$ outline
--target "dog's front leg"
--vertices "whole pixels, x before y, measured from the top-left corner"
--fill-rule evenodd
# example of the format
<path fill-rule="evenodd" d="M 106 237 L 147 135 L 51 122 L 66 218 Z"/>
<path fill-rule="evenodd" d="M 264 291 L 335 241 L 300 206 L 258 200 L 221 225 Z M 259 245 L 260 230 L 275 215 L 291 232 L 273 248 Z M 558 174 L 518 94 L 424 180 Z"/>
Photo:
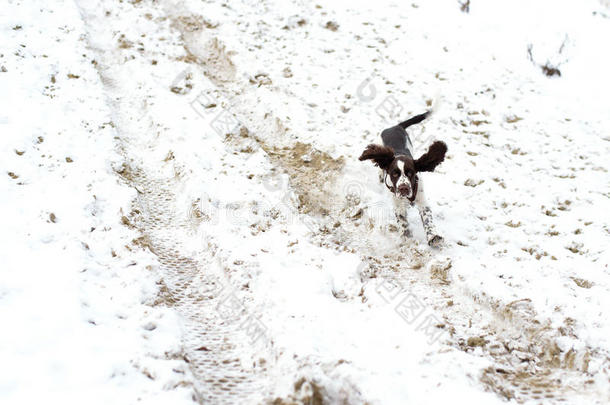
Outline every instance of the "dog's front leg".
<path fill-rule="evenodd" d="M 433 223 L 433 219 L 432 214 L 430 209 L 427 205 L 422 207 L 418 207 L 426 236 L 428 244 L 433 247 L 437 247 L 442 243 L 443 239 L 437 232 Z"/>
<path fill-rule="evenodd" d="M 442 243 L 443 239 L 437 232 L 434 225 L 432 213 L 426 201 L 423 185 L 423 183 L 420 178 L 417 195 L 415 200 L 422 222 L 428 244 L 433 247 L 438 247 Z"/>
<path fill-rule="evenodd" d="M 402 236 L 409 238 L 412 238 L 412 233 L 409 227 L 407 212 L 408 207 L 410 206 L 410 202 L 405 198 L 401 198 L 394 196 L 393 198 L 394 204 L 395 214 Z"/>

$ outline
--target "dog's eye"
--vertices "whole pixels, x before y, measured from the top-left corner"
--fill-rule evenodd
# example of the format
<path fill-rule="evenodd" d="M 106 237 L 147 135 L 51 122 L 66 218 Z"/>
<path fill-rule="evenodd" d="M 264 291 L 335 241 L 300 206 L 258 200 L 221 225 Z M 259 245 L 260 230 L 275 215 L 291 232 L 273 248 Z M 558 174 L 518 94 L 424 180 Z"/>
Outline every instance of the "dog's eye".
<path fill-rule="evenodd" d="M 401 173 L 399 169 L 397 169 L 393 171 L 392 174 L 393 177 L 396 177 L 400 176 Z"/>

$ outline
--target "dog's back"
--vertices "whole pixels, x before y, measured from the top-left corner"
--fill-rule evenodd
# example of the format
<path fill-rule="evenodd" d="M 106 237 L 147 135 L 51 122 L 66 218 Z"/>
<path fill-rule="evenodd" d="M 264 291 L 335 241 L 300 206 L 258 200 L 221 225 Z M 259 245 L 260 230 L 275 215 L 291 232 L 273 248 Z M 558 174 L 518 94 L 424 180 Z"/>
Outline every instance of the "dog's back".
<path fill-rule="evenodd" d="M 427 118 L 431 111 L 428 111 L 424 113 L 413 117 L 395 126 L 382 131 L 381 136 L 384 146 L 391 147 L 394 151 L 396 155 L 406 155 L 412 158 L 411 149 L 412 151 L 412 143 L 406 131 L 406 128 L 422 121 Z"/>
<path fill-rule="evenodd" d="M 384 146 L 391 147 L 394 151 L 396 155 L 406 155 L 412 158 L 410 151 L 411 147 L 411 142 L 405 129 L 398 125 L 393 127 L 386 129 L 382 131 L 381 136 Z"/>

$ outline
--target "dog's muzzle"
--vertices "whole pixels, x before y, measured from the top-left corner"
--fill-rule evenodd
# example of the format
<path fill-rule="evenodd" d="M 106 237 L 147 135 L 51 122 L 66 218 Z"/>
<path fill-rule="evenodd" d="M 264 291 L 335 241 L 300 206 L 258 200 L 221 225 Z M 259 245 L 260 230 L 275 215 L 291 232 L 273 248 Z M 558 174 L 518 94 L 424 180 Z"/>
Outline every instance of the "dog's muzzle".
<path fill-rule="evenodd" d="M 400 196 L 405 197 L 410 196 L 411 192 L 411 188 L 408 184 L 404 183 L 397 186 L 397 192 Z"/>
<path fill-rule="evenodd" d="M 387 188 L 393 193 L 405 198 L 408 198 L 411 203 L 415 200 L 417 194 L 418 188 L 418 179 L 415 175 L 415 182 L 413 186 L 413 191 L 411 194 L 411 188 L 408 183 L 402 183 L 395 187 L 387 182 L 388 173 L 384 171 L 384 183 Z"/>

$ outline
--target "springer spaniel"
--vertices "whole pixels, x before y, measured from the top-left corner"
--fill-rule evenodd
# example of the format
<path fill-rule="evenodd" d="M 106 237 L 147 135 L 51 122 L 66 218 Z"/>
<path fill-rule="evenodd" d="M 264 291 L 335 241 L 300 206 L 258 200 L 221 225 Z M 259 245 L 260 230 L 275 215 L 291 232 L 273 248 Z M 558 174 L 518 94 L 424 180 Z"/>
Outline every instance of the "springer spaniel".
<path fill-rule="evenodd" d="M 414 203 L 418 208 L 422 221 L 428 244 L 437 248 L 442 242 L 443 238 L 437 234 L 433 224 L 432 215 L 425 198 L 423 183 L 418 177 L 417 172 L 432 172 L 444 159 L 447 149 L 446 143 L 439 141 L 435 141 L 424 154 L 415 160 L 412 154 L 413 147 L 405 128 L 423 121 L 431 112 L 427 112 L 413 117 L 393 127 L 383 130 L 381 134 L 383 145 L 373 144 L 368 145 L 360 157 L 359 161 L 372 160 L 381 170 L 380 179 L 393 194 L 396 218 L 401 226 L 404 236 L 411 237 L 407 216 L 407 208 Z M 391 181 L 391 185 L 387 183 L 388 175 Z"/>

